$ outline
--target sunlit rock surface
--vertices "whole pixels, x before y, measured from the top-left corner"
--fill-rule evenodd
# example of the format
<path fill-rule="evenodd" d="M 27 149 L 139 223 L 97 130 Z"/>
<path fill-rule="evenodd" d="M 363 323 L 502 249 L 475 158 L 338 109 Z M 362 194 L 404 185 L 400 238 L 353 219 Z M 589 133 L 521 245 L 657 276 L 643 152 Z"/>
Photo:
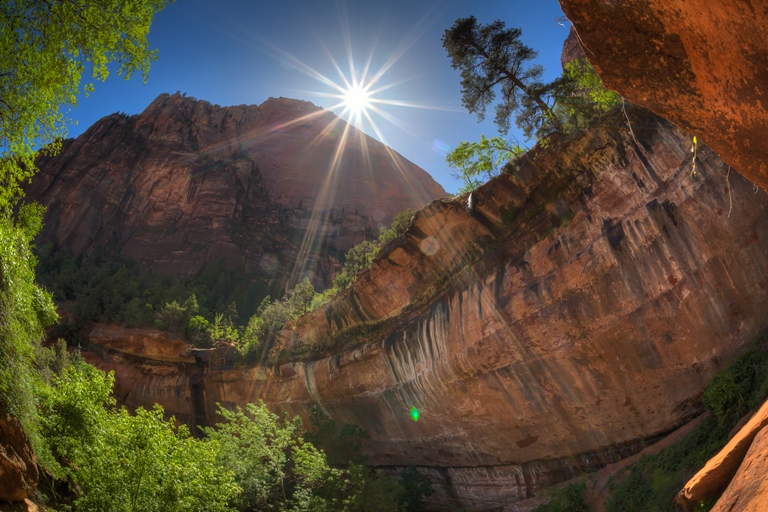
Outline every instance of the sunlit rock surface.
<path fill-rule="evenodd" d="M 712 499 L 722 496 L 712 510 L 717 511 L 744 511 L 749 510 L 758 511 L 768 509 L 768 486 L 766 480 L 768 473 L 768 409 L 767 401 L 729 441 L 725 447 L 715 456 L 685 485 L 676 498 L 677 503 L 686 511 L 692 511 L 698 503 L 707 498 Z"/>
<path fill-rule="evenodd" d="M 726 161 L 762 187 L 768 186 L 768 146 L 765 142 L 768 123 L 768 10 L 764 1 L 694 0 L 559 0 L 563 10 L 578 32 L 586 54 L 607 87 L 615 90 L 632 102 L 650 109 L 705 141 Z"/>
<path fill-rule="evenodd" d="M 201 424 L 216 422 L 215 403 L 229 406 L 263 400 L 272 408 L 306 417 L 314 404 L 339 422 L 356 423 L 369 432 L 368 460 L 381 467 L 418 466 L 436 483 L 431 506 L 444 509 L 491 510 L 537 494 L 547 486 L 628 456 L 702 412 L 699 397 L 712 375 L 768 325 L 768 217 L 766 196 L 700 143 L 693 172 L 690 136 L 644 110 L 627 108 L 633 136 L 620 110 L 587 133 L 549 142 L 547 149 L 534 148 L 517 166 L 474 192 L 475 211 L 467 212 L 466 197 L 435 201 L 419 212 L 406 234 L 391 243 L 342 297 L 288 326 L 271 345 L 262 365 L 236 366 L 233 348 L 194 352 L 198 364 L 142 359 L 102 342 L 89 358 L 105 369 L 116 368 L 121 400 L 132 405 L 163 404 L 181 420 Z M 418 423 L 409 417 L 412 406 L 421 411 Z"/>
<path fill-rule="evenodd" d="M 11 502 L 13 506 L 24 507 L 23 501 L 37 488 L 38 478 L 37 461 L 28 439 L 21 426 L 15 418 L 3 414 L 0 418 L 0 505 L 4 502 Z"/>
<path fill-rule="evenodd" d="M 338 255 L 363 240 L 378 235 L 380 225 L 388 224 L 395 215 L 406 208 L 419 208 L 446 193 L 427 173 L 386 146 L 350 126 L 330 112 L 303 101 L 271 98 L 258 106 L 223 107 L 181 96 L 163 94 L 137 116 L 114 114 L 100 120 L 77 139 L 66 141 L 63 151 L 54 158 L 42 161 L 27 195 L 48 207 L 42 240 L 53 240 L 76 255 L 109 249 L 142 261 L 163 272 L 179 276 L 196 273 L 207 261 L 223 259 L 230 265 L 270 275 L 286 274 L 295 261 L 303 261 L 319 285 L 332 279 Z"/>

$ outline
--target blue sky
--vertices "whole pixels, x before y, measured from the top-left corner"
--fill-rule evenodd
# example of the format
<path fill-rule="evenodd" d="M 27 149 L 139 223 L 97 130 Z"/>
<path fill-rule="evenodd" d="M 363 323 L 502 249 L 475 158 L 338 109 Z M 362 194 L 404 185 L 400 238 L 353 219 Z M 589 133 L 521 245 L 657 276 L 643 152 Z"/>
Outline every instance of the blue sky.
<path fill-rule="evenodd" d="M 160 93 L 177 91 L 221 105 L 260 104 L 272 95 L 307 100 L 328 109 L 341 101 L 327 96 L 338 92 L 312 74 L 322 75 L 334 83 L 344 84 L 340 72 L 351 79 L 350 56 L 359 77 L 370 60 L 369 77 L 385 69 L 372 90 L 381 89 L 373 98 L 405 105 L 375 104 L 385 115 L 370 112 L 378 131 L 366 120 L 360 127 L 427 171 L 449 192 L 456 192 L 460 185 L 445 164 L 445 152 L 465 140 L 479 140 L 481 134 L 497 136 L 492 109 L 483 124 L 461 107 L 459 71 L 452 69 L 440 37 L 458 18 L 475 15 L 482 24 L 501 19 L 510 27 L 522 27 L 522 41 L 540 53 L 535 62 L 545 66 L 547 80 L 560 74 L 560 53 L 568 30 L 559 19 L 562 14 L 557 0 L 522 1 L 512 0 L 356 0 L 271 0 L 179 0 L 157 16 L 150 32 L 151 46 L 159 50 L 159 60 L 154 63 L 146 85 L 136 76 L 127 82 L 112 74 L 105 83 L 96 83 L 96 91 L 68 115 L 79 124 L 69 127 L 69 136 L 77 136 L 100 118 L 118 111 L 137 115 Z M 518 131 L 509 133 L 524 142 Z"/>

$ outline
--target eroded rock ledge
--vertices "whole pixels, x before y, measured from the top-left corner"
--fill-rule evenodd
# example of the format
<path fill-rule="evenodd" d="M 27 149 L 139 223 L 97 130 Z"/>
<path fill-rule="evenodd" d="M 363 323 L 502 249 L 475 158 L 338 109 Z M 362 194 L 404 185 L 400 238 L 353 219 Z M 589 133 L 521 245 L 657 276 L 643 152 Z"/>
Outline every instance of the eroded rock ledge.
<path fill-rule="evenodd" d="M 617 111 L 587 133 L 535 148 L 509 172 L 475 191 L 475 211 L 465 209 L 466 198 L 435 201 L 418 214 L 406 234 L 388 246 L 346 294 L 281 332 L 262 365 L 236 366 L 227 349 L 193 353 L 197 363 L 138 356 L 126 343 L 118 350 L 108 338 L 92 336 L 99 349 L 88 358 L 105 369 L 116 368 L 121 400 L 133 406 L 160 403 L 181 420 L 194 424 L 214 422 L 216 402 L 228 406 L 263 400 L 273 408 L 306 417 L 315 403 L 336 421 L 356 423 L 369 432 L 368 460 L 375 465 L 393 467 L 415 464 L 434 479 L 437 490 L 431 506 L 444 509 L 491 510 L 534 495 L 547 486 L 622 458 L 702 412 L 699 398 L 711 375 L 768 325 L 768 217 L 766 197 L 700 143 L 693 173 L 690 136 L 646 111 L 628 109 L 634 135 L 629 134 L 624 116 Z M 418 423 L 408 417 L 413 405 L 422 413 Z"/>

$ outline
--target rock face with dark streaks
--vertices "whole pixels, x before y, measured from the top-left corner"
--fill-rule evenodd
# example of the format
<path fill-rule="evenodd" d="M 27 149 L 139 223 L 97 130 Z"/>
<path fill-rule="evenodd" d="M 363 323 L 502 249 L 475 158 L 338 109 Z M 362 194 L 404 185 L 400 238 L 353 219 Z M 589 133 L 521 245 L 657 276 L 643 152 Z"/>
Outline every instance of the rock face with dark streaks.
<path fill-rule="evenodd" d="M 510 506 L 550 485 L 623 458 L 702 412 L 699 397 L 712 375 L 768 325 L 768 214 L 765 192 L 753 193 L 752 185 L 700 143 L 694 173 L 689 135 L 644 110 L 627 108 L 633 136 L 619 110 L 589 132 L 551 141 L 546 149 L 537 147 L 502 174 L 474 192 L 475 208 L 470 214 L 465 207 L 466 197 L 435 201 L 419 212 L 406 233 L 386 247 L 345 294 L 282 330 L 260 366 L 236 366 L 231 349 L 200 351 L 175 361 L 142 358 L 115 338 L 96 337 L 91 359 L 104 369 L 115 368 L 122 401 L 136 406 L 162 402 L 174 415 L 194 423 L 215 423 L 215 403 L 227 406 L 263 400 L 272 408 L 307 417 L 314 405 L 339 422 L 357 423 L 369 433 L 368 457 L 374 465 L 393 467 L 415 464 L 434 481 L 436 492 L 430 504 L 437 509 L 491 510 Z M 418 423 L 409 418 L 412 406 L 421 411 Z"/>
<path fill-rule="evenodd" d="M 736 0 L 560 0 L 560 4 L 577 31 L 586 54 L 607 87 L 615 90 L 632 102 L 650 109 L 703 140 L 728 163 L 741 171 L 746 177 L 764 187 L 768 187 L 768 146 L 765 135 L 768 124 L 768 6 L 762 1 Z"/>
<path fill-rule="evenodd" d="M 206 262 L 223 259 L 230 265 L 272 275 L 285 274 L 296 260 L 306 261 L 317 285 L 330 283 L 338 255 L 363 240 L 378 235 L 379 225 L 388 224 L 395 215 L 406 208 L 418 208 L 435 198 L 445 196 L 445 192 L 428 174 L 389 148 L 352 127 L 333 114 L 304 101 L 271 98 L 258 106 L 223 107 L 181 96 L 160 95 L 142 114 L 129 117 L 117 113 L 102 119 L 75 140 L 67 140 L 60 155 L 42 162 L 27 196 L 48 206 L 43 240 L 52 240 L 75 255 L 108 249 L 132 257 L 164 273 L 180 276 L 196 273 Z"/>

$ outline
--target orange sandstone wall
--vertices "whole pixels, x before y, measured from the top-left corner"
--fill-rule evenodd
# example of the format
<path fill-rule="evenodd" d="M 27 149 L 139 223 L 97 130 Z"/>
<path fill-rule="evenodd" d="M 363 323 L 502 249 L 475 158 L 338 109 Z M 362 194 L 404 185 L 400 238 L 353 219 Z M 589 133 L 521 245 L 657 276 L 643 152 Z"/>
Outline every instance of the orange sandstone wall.
<path fill-rule="evenodd" d="M 768 325 L 768 217 L 766 197 L 703 145 L 698 148 L 695 174 L 691 169 L 690 136 L 644 110 L 627 109 L 634 135 L 629 134 L 623 114 L 617 112 L 587 133 L 551 141 L 547 148 L 534 148 L 517 166 L 474 192 L 475 211 L 466 210 L 466 197 L 435 201 L 419 212 L 406 234 L 391 243 L 343 296 L 280 332 L 261 366 L 236 366 L 230 349 L 194 352 L 197 364 L 143 359 L 102 336 L 91 336 L 100 354 L 91 358 L 103 368 L 115 368 L 123 402 L 139 406 L 159 401 L 180 419 L 194 423 L 215 423 L 215 403 L 227 406 L 263 400 L 273 408 L 306 417 L 314 404 L 339 422 L 354 422 L 369 431 L 369 462 L 382 466 L 418 465 L 438 487 L 431 506 L 446 509 L 486 510 L 506 506 L 540 492 L 544 487 L 623 458 L 701 412 L 700 394 L 712 375 Z M 413 405 L 422 412 L 418 423 L 408 417 Z"/>

